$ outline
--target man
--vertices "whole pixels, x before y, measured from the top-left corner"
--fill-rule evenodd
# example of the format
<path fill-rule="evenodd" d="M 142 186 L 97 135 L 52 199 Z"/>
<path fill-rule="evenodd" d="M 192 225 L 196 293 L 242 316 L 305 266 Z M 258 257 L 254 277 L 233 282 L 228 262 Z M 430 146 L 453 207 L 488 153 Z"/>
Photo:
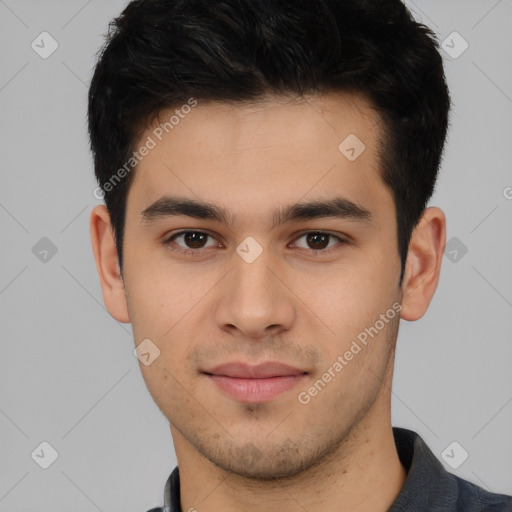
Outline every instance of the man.
<path fill-rule="evenodd" d="M 92 80 L 89 98 L 89 125 L 96 175 L 107 206 L 96 206 L 91 215 L 92 243 L 106 306 L 114 319 L 132 324 L 142 375 L 155 402 L 169 421 L 178 463 L 167 482 L 162 511 L 234 512 L 239 511 L 457 511 L 512 510 L 512 497 L 490 493 L 447 472 L 415 432 L 391 426 L 390 403 L 395 348 L 400 318 L 414 322 L 425 314 L 437 286 L 445 243 L 445 216 L 438 207 L 425 207 L 433 192 L 446 136 L 450 100 L 434 35 L 424 26 L 416 23 L 399 0 L 376 2 L 353 0 L 136 0 L 113 23 Z"/>

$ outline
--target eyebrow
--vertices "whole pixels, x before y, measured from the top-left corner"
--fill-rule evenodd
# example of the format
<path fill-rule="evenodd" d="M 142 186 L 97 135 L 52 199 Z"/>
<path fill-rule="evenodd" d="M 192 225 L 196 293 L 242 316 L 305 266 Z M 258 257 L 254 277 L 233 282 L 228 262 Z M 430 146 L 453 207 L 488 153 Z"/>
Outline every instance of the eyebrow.
<path fill-rule="evenodd" d="M 286 207 L 282 207 L 273 212 L 272 217 L 273 223 L 272 228 L 293 221 L 332 217 L 368 223 L 373 223 L 373 218 L 371 212 L 362 206 L 346 198 L 339 196 L 326 200 L 318 200 L 290 205 Z M 232 227 L 233 219 L 225 209 L 214 204 L 187 198 L 168 196 L 163 196 L 144 210 L 141 214 L 143 224 L 147 225 L 158 219 L 176 216 L 186 216 L 198 219 L 214 220 Z"/>

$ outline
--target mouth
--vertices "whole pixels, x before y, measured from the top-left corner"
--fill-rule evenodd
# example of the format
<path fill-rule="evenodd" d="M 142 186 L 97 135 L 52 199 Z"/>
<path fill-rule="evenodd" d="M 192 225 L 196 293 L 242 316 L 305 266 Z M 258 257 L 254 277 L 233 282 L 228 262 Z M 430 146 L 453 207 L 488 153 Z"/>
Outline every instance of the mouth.
<path fill-rule="evenodd" d="M 269 401 L 278 395 L 292 389 L 305 379 L 308 374 L 307 371 L 276 362 L 268 362 L 253 366 L 240 362 L 234 362 L 221 365 L 202 373 L 210 379 L 219 390 L 240 402 L 261 403 Z"/>

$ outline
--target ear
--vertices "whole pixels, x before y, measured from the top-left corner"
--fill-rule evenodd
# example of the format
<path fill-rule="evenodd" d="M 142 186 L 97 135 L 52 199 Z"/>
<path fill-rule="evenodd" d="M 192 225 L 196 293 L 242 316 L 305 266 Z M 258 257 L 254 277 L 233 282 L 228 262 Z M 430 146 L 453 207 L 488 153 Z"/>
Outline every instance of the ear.
<path fill-rule="evenodd" d="M 119 322 L 127 323 L 130 321 L 127 304 L 124 285 L 120 270 L 118 259 L 118 254 L 114 238 L 113 230 L 109 213 L 105 205 L 99 205 L 92 210 L 90 218 L 90 228 L 92 247 L 101 284 L 104 302 L 110 314 Z"/>
<path fill-rule="evenodd" d="M 411 321 L 419 320 L 426 312 L 437 287 L 440 275 L 441 265 L 446 243 L 446 220 L 443 211 L 435 206 L 425 209 L 419 222 L 411 236 L 402 287 L 402 303 L 401 318 Z"/>

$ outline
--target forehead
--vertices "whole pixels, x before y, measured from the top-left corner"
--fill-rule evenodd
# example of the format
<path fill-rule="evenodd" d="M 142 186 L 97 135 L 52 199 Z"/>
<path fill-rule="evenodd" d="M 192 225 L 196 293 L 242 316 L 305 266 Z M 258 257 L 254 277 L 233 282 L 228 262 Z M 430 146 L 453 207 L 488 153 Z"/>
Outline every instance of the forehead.
<path fill-rule="evenodd" d="M 138 163 L 130 191 L 139 213 L 166 192 L 184 196 L 206 199 L 217 204 L 235 204 L 251 198 L 254 208 L 260 197 L 262 202 L 293 202 L 310 193 L 317 196 L 329 194 L 335 188 L 359 204 L 363 203 L 364 190 L 371 196 L 385 188 L 380 178 L 377 145 L 381 130 L 381 120 L 371 103 L 361 95 L 344 93 L 331 93 L 322 95 L 298 98 L 283 96 L 270 96 L 253 103 L 231 103 L 195 101 L 195 106 L 186 108 L 178 106 L 160 112 L 139 139 L 136 148 L 146 144 L 152 148 Z"/>
<path fill-rule="evenodd" d="M 191 107 L 186 103 L 161 111 L 148 127 L 144 135 L 150 134 L 160 142 L 164 139 L 183 141 L 184 138 L 201 139 L 206 143 L 221 145 L 230 149 L 242 149 L 250 147 L 252 142 L 263 140 L 268 148 L 272 142 L 277 149 L 285 149 L 293 146 L 294 139 L 298 145 L 301 138 L 306 138 L 314 142 L 314 133 L 318 134 L 316 142 L 327 138 L 326 143 L 337 143 L 340 135 L 356 134 L 366 143 L 372 144 L 372 140 L 379 132 L 381 119 L 373 104 L 367 97 L 357 93 L 332 92 L 321 95 L 311 95 L 302 97 L 278 95 L 268 95 L 256 101 L 237 102 L 193 100 L 195 106 Z"/>

